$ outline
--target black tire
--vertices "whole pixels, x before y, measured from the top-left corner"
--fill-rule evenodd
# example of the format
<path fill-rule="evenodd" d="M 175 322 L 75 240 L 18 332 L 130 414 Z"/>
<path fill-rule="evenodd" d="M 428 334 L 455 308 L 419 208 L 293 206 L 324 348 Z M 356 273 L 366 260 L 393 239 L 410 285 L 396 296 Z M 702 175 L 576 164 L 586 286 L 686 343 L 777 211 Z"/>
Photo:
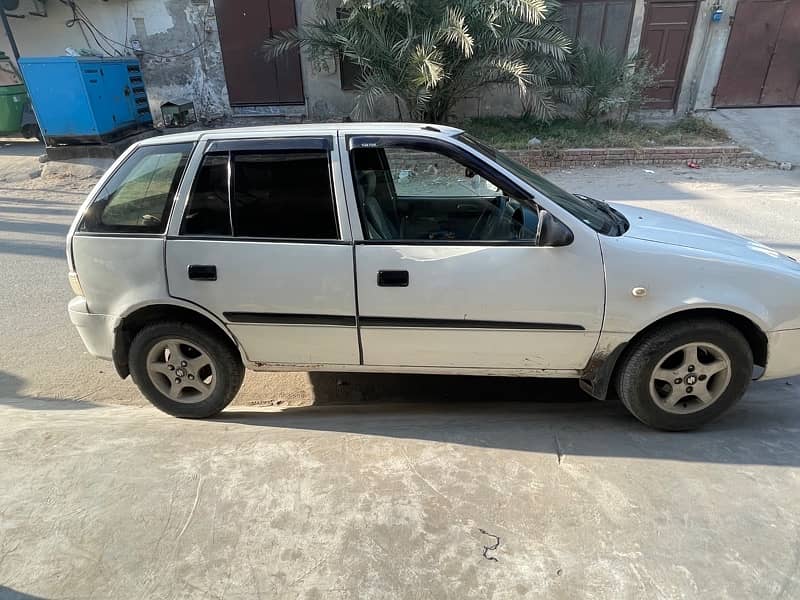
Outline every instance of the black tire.
<path fill-rule="evenodd" d="M 28 139 L 32 138 L 36 138 L 40 142 L 44 142 L 43 137 L 40 131 L 38 124 L 33 123 L 31 124 L 27 124 L 22 127 L 21 132 L 23 136 Z"/>
<path fill-rule="evenodd" d="M 616 389 L 623 404 L 635 417 L 645 424 L 657 429 L 669 431 L 683 431 L 695 429 L 715 419 L 734 405 L 743 395 L 752 379 L 753 371 L 753 358 L 752 351 L 746 339 L 738 329 L 724 322 L 712 319 L 704 319 L 670 323 L 646 333 L 629 348 L 616 373 Z M 710 343 L 724 351 L 730 359 L 730 381 L 719 397 L 705 408 L 688 414 L 676 414 L 663 409 L 653 398 L 650 391 L 650 379 L 660 360 L 673 349 L 692 343 Z"/>
<path fill-rule="evenodd" d="M 240 357 L 232 344 L 217 333 L 193 324 L 180 322 L 165 322 L 144 327 L 135 336 L 131 344 L 129 354 L 129 365 L 132 379 L 142 393 L 155 407 L 172 416 L 183 418 L 206 418 L 218 414 L 233 400 L 241 386 L 244 375 L 244 367 Z M 216 384 L 209 397 L 201 401 L 190 403 L 185 403 L 174 400 L 159 390 L 148 375 L 147 356 L 155 344 L 174 338 L 183 339 L 196 344 L 204 350 L 215 364 L 216 372 Z"/>

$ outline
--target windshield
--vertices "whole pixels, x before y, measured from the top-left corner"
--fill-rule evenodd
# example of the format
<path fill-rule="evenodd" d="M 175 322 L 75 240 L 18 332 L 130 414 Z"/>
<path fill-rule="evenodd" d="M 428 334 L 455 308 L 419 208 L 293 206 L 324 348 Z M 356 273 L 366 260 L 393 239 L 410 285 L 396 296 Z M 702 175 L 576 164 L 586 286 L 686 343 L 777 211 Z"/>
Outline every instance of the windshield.
<path fill-rule="evenodd" d="M 479 140 L 466 133 L 461 133 L 455 137 L 483 155 L 491 159 L 527 183 L 600 234 L 616 236 L 620 235 L 628 229 L 628 222 L 621 214 L 604 202 L 583 196 L 570 194 L 553 183 Z"/>

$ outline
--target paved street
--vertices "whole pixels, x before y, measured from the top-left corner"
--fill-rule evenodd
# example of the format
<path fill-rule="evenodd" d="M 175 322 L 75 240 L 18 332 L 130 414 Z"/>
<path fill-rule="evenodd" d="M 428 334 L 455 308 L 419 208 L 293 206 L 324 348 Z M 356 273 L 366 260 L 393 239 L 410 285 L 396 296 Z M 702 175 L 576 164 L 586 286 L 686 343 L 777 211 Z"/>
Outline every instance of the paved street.
<path fill-rule="evenodd" d="M 0 598 L 731 598 L 800 598 L 800 379 L 755 384 L 740 405 L 706 430 L 689 434 L 662 434 L 641 426 L 616 404 L 589 401 L 572 382 L 454 377 L 250 374 L 235 405 L 216 420 L 197 422 L 173 420 L 144 404 L 130 381 L 119 381 L 110 365 L 88 357 L 64 310 L 69 296 L 63 240 L 73 214 L 92 182 L 49 179 L 0 180 L 0 591 Z M 765 169 L 646 169 L 632 168 L 553 173 L 552 178 L 571 190 L 670 212 L 736 231 L 800 258 L 800 172 Z M 18 162 L 15 172 L 36 158 L 11 148 L 0 155 L 0 179 L 9 152 Z"/>
<path fill-rule="evenodd" d="M 745 108 L 737 109 L 719 109 L 704 113 L 712 123 L 727 130 L 736 142 L 749 147 L 758 154 L 772 161 L 787 161 L 800 166 L 800 141 L 794 135 L 786 135 L 786 131 L 796 131 L 800 125 L 800 107 L 766 107 L 755 110 Z"/>

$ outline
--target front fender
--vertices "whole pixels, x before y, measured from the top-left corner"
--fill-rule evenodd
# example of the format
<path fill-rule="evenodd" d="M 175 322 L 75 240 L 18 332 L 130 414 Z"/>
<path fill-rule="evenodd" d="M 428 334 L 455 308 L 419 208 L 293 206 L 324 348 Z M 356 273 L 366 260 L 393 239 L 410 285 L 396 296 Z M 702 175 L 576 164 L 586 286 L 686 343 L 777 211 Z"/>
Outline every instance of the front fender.
<path fill-rule="evenodd" d="M 791 328 L 797 323 L 800 300 L 800 275 L 766 262 L 758 263 L 705 251 L 622 236 L 618 238 L 601 238 L 606 275 L 607 299 L 603 331 L 634 334 L 665 317 L 691 309 L 720 309 L 737 314 L 750 320 L 764 332 Z M 645 288 L 646 295 L 634 296 L 633 288 Z"/>

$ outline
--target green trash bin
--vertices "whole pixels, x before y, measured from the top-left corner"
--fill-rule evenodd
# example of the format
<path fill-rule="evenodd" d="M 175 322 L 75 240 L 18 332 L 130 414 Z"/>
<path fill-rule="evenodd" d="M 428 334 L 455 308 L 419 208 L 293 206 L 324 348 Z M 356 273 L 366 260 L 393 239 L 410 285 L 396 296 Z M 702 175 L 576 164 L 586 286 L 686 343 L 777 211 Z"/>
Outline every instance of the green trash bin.
<path fill-rule="evenodd" d="M 25 137 L 38 137 L 38 128 L 32 114 L 26 88 L 20 75 L 10 58 L 4 53 L 0 51 L 0 135 L 17 134 L 21 133 Z"/>
<path fill-rule="evenodd" d="M 28 99 L 26 89 L 24 85 L 12 85 L 0 87 L 0 134 L 7 134 L 21 131 L 22 117 L 24 109 Z"/>

